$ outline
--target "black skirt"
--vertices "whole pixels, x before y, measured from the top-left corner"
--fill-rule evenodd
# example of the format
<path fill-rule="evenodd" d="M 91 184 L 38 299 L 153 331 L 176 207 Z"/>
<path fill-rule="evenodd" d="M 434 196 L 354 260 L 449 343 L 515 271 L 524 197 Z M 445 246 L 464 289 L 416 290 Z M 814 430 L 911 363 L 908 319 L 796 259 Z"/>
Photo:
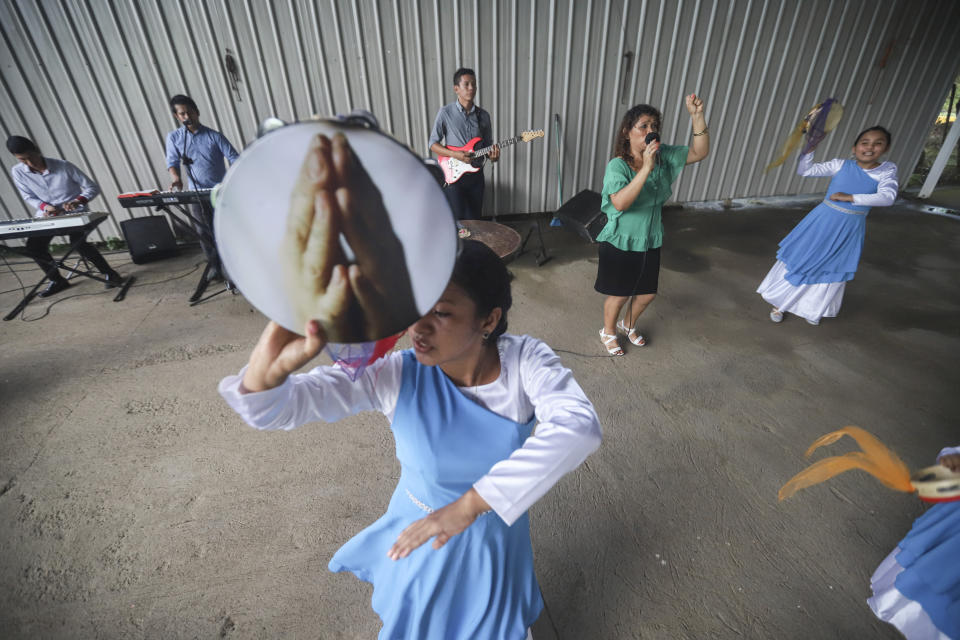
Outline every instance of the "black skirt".
<path fill-rule="evenodd" d="M 660 248 L 650 249 L 644 252 L 623 251 L 606 242 L 601 242 L 598 247 L 598 269 L 595 290 L 600 293 L 613 296 L 623 296 L 653 294 L 657 293 L 660 265 Z"/>

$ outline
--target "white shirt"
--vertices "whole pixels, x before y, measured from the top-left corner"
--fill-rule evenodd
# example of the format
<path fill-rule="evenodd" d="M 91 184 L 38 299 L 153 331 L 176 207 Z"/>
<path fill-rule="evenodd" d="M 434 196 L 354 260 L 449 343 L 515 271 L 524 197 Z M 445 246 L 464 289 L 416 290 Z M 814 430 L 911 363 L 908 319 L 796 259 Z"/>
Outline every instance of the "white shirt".
<path fill-rule="evenodd" d="M 570 372 L 546 344 L 529 336 L 502 335 L 498 340 L 501 368 L 500 376 L 494 382 L 476 387 L 459 387 L 464 394 L 496 414 L 524 424 L 536 415 L 538 424 L 533 435 L 506 459 L 497 463 L 473 485 L 477 492 L 508 525 L 521 516 L 566 473 L 575 468 L 600 445 L 601 430 L 595 410 Z M 365 369 L 355 382 L 339 366 L 320 366 L 305 374 L 291 375 L 281 386 L 262 392 L 246 393 L 240 388 L 244 371 L 221 380 L 219 391 L 230 406 L 252 427 L 263 430 L 292 429 L 308 422 L 319 420 L 330 422 L 367 410 L 380 411 L 392 420 L 401 388 L 403 359 L 401 352 L 393 352 Z"/>
<path fill-rule="evenodd" d="M 893 162 L 886 161 L 872 169 L 863 169 L 869 177 L 878 182 L 877 192 L 873 194 L 853 194 L 853 204 L 872 207 L 892 205 L 896 199 L 898 191 L 897 167 Z M 805 177 L 814 177 L 833 176 L 838 172 L 844 163 L 844 159 L 835 159 L 821 163 L 812 163 L 813 151 L 800 157 L 797 169 L 798 174 Z"/>

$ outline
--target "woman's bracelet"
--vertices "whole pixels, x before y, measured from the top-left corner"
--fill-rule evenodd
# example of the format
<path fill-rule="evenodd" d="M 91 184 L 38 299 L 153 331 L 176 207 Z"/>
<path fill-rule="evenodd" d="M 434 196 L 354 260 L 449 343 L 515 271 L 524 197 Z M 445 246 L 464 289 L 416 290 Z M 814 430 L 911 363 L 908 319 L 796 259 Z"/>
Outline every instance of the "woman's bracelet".
<path fill-rule="evenodd" d="M 709 127 L 705 127 L 702 131 L 693 133 L 693 136 L 701 136 L 707 134 L 709 131 Z"/>

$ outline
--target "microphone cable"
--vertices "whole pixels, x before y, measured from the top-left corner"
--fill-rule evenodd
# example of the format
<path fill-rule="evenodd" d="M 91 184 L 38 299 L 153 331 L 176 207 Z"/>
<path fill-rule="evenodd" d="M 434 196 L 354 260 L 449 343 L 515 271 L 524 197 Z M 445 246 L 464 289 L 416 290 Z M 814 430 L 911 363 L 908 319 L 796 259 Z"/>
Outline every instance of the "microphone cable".
<path fill-rule="evenodd" d="M 634 284 L 631 288 L 632 292 L 639 286 L 645 272 L 646 266 L 647 255 L 649 248 L 643 252 L 643 259 L 641 265 L 641 269 Z M 652 186 L 652 191 L 653 203 L 650 210 L 651 219 L 656 207 L 659 195 L 659 182 L 655 182 Z M 660 153 L 658 150 L 655 160 L 655 167 L 648 176 L 648 180 L 653 177 L 654 171 L 658 171 L 658 177 L 662 167 Z M 658 132 L 649 132 L 645 138 L 645 143 L 648 145 L 654 142 L 660 142 L 660 137 Z M 631 293 L 626 305 L 627 309 L 626 313 L 629 314 L 636 295 L 638 294 Z M 634 318 L 634 325 L 635 325 L 637 318 Z M 645 182 L 644 188 L 647 186 Z"/>

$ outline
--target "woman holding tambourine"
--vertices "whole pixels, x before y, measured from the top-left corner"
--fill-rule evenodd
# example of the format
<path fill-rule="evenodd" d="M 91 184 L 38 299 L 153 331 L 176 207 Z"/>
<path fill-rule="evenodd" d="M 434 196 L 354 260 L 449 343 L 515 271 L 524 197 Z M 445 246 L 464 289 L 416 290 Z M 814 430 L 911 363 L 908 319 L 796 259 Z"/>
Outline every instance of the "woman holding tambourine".
<path fill-rule="evenodd" d="M 607 216 L 607 223 L 597 238 L 599 245 L 599 262 L 595 290 L 606 295 L 603 311 L 604 323 L 599 335 L 609 354 L 618 356 L 624 353 L 617 341 L 616 331 L 623 332 L 634 346 L 643 346 L 647 342 L 636 330 L 636 321 L 656 295 L 657 291 L 663 230 L 661 215 L 663 205 L 672 193 L 671 186 L 684 166 L 704 160 L 709 150 L 709 133 L 705 120 L 703 100 L 691 93 L 684 101 L 691 118 L 693 141 L 690 146 L 660 145 L 661 112 L 649 105 L 639 103 L 626 112 L 620 124 L 615 145 L 616 156 L 606 166 L 600 208 Z M 618 320 L 622 308 L 632 296 L 623 320 Z"/>
<path fill-rule="evenodd" d="M 600 443 L 600 426 L 595 410 L 571 374 L 547 345 L 532 337 L 507 334 L 507 314 L 512 304 L 511 275 L 492 249 L 474 240 L 456 241 L 454 219 L 438 185 L 419 158 L 375 130 L 326 121 L 288 126 L 261 139 L 233 166 L 222 195 L 218 211 L 228 268 L 241 275 L 238 285 L 272 317 L 242 372 L 224 379 L 218 389 L 233 409 L 250 425 L 261 430 L 288 430 L 316 421 L 334 422 L 364 411 L 379 411 L 389 419 L 401 472 L 384 514 L 345 543 L 329 561 L 330 571 L 345 571 L 373 584 L 372 607 L 383 621 L 379 638 L 523 640 L 544 607 L 534 569 L 528 509 L 566 473 L 576 468 Z M 389 353 L 359 368 L 342 363 L 296 373 L 325 349 L 332 334 L 363 351 L 361 342 L 386 339 L 406 324 L 413 348 Z M 271 216 L 265 232 L 250 233 L 256 213 Z M 290 156 L 300 169 L 282 173 L 275 159 Z M 285 202 L 290 206 L 262 211 L 257 202 Z M 273 172 L 269 180 L 257 179 L 257 171 Z M 431 242 L 428 263 L 421 242 Z M 417 304 L 417 291 L 429 307 Z"/>

